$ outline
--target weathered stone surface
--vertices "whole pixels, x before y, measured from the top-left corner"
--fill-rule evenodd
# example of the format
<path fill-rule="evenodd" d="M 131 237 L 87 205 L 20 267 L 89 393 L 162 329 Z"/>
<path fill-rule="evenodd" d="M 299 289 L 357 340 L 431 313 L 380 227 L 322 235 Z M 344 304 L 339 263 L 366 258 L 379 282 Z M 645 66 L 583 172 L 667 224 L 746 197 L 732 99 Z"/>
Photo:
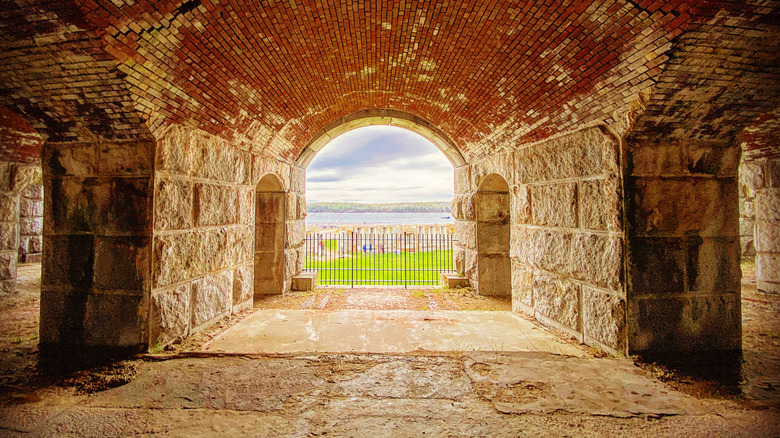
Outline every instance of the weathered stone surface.
<path fill-rule="evenodd" d="M 203 271 L 203 261 L 201 257 L 200 239 L 197 233 L 189 232 L 175 235 L 156 235 L 153 244 L 153 262 L 152 266 L 153 280 L 153 287 L 160 287 L 191 278 Z M 208 256 L 213 257 L 213 252 Z"/>
<path fill-rule="evenodd" d="M 148 177 L 111 178 L 109 198 L 105 200 L 98 198 L 94 204 L 102 204 L 105 209 L 98 212 L 101 219 L 105 213 L 105 219 L 100 221 L 98 231 L 104 234 L 131 234 L 150 235 L 152 230 L 152 219 L 153 179 Z M 103 194 L 96 193 L 97 197 Z"/>
<path fill-rule="evenodd" d="M 28 252 L 33 253 L 38 253 L 42 252 L 42 236 L 28 236 Z"/>
<path fill-rule="evenodd" d="M 287 238 L 286 245 L 288 248 L 292 248 L 300 246 L 303 242 L 305 238 L 305 225 L 304 221 L 300 220 L 294 220 L 290 221 L 287 221 Z"/>
<path fill-rule="evenodd" d="M 527 264 L 531 264 L 532 255 L 531 253 L 533 241 L 533 230 L 523 226 L 513 225 L 511 226 L 510 241 L 510 257 L 517 258 Z"/>
<path fill-rule="evenodd" d="M 680 175 L 683 171 L 683 148 L 676 144 L 662 144 L 651 146 L 629 148 L 628 157 L 633 175 Z"/>
<path fill-rule="evenodd" d="M 97 175 L 97 152 L 94 144 L 81 144 L 68 147 L 44 147 L 42 161 L 48 165 L 48 169 L 53 175 L 58 176 L 68 175 L 85 177 Z M 21 190 L 24 187 L 17 187 Z"/>
<path fill-rule="evenodd" d="M 705 293 L 739 292 L 741 285 L 741 271 L 739 263 L 739 239 L 734 237 L 720 238 L 702 238 L 694 236 L 688 236 L 685 240 L 687 261 L 686 266 L 687 284 L 688 290 L 692 292 Z"/>
<path fill-rule="evenodd" d="M 756 209 L 756 219 L 760 221 L 765 221 L 780 222 L 780 188 L 769 188 L 758 191 L 755 199 Z"/>
<path fill-rule="evenodd" d="M 283 248 L 284 244 L 284 223 L 257 223 L 255 230 L 255 247 L 257 251 L 270 251 L 276 248 Z"/>
<path fill-rule="evenodd" d="M 288 193 L 286 196 L 286 220 L 290 221 L 298 219 L 297 206 L 298 206 L 296 194 L 292 193 Z"/>
<path fill-rule="evenodd" d="M 578 194 L 579 200 L 579 209 L 580 227 L 588 229 L 618 231 L 621 229 L 621 205 L 622 199 L 619 182 L 617 178 L 612 178 L 604 180 L 580 181 Z"/>
<path fill-rule="evenodd" d="M 246 225 L 250 225 L 254 224 L 254 205 L 255 191 L 250 187 L 239 187 L 237 193 L 237 223 Z"/>
<path fill-rule="evenodd" d="M 0 279 L 7 279 L 16 278 L 16 267 L 17 255 L 16 251 L 2 251 L 0 254 Z"/>
<path fill-rule="evenodd" d="M 230 266 L 251 260 L 254 252 L 254 229 L 250 226 L 239 226 L 231 229 L 228 234 L 228 247 L 229 251 L 227 257 L 227 262 L 226 266 Z"/>
<path fill-rule="evenodd" d="M 121 143 L 104 143 L 99 146 L 100 150 L 98 168 L 101 175 L 151 175 L 153 170 L 154 156 L 154 142 L 123 142 Z"/>
<path fill-rule="evenodd" d="M 42 287 L 53 287 L 62 286 L 81 290 L 85 290 L 92 286 L 93 274 L 94 248 L 94 235 L 64 235 L 62 236 L 45 236 L 43 252 L 44 256 L 41 279 Z M 15 251 L 11 258 L 16 259 Z M 5 257 L 0 256 L 0 261 Z"/>
<path fill-rule="evenodd" d="M 531 265 L 552 272 L 568 273 L 572 270 L 571 259 L 571 244 L 573 236 L 572 233 L 550 230 L 534 230 L 532 245 L 528 260 Z"/>
<path fill-rule="evenodd" d="M 460 275 L 464 275 L 465 271 L 465 248 L 458 245 L 455 245 L 453 249 L 453 259 L 456 272 Z"/>
<path fill-rule="evenodd" d="M 624 352 L 626 345 L 626 303 L 622 298 L 582 285 L 582 311 L 583 329 L 584 335 L 620 352 Z"/>
<path fill-rule="evenodd" d="M 508 255 L 510 247 L 510 224 L 490 223 L 477 222 L 477 241 L 478 249 L 481 254 L 494 254 L 499 253 Z"/>
<path fill-rule="evenodd" d="M 516 184 L 538 182 L 597 175 L 616 172 L 618 168 L 617 163 L 617 150 L 614 141 L 605 136 L 597 127 L 581 131 L 528 148 L 516 151 L 515 180 Z"/>
<path fill-rule="evenodd" d="M 317 286 L 318 282 L 318 274 L 315 270 L 314 272 L 300 273 L 292 277 L 290 284 L 291 284 L 290 289 L 293 291 L 310 291 L 314 290 Z"/>
<path fill-rule="evenodd" d="M 84 341 L 85 345 L 124 347 L 138 346 L 142 341 L 142 325 L 145 319 L 139 316 L 146 314 L 142 311 L 142 297 L 137 296 L 110 294 L 96 294 L 92 293 L 88 295 L 84 317 Z"/>
<path fill-rule="evenodd" d="M 297 166 L 291 166 L 290 185 L 290 191 L 300 194 L 305 194 L 305 188 L 306 176 L 305 169 Z"/>
<path fill-rule="evenodd" d="M 43 228 L 43 218 L 29 218 L 20 220 L 20 234 L 25 235 L 38 235 L 42 234 Z"/>
<path fill-rule="evenodd" d="M 298 274 L 298 251 L 295 249 L 287 249 L 284 253 L 284 276 L 285 280 L 290 278 Z"/>
<path fill-rule="evenodd" d="M 16 196 L 10 195 L 6 195 L 0 194 L 0 221 L 7 222 L 12 222 L 16 220 L 17 210 L 17 206 L 18 200 Z"/>
<path fill-rule="evenodd" d="M 454 190 L 456 194 L 460 194 L 465 193 L 472 191 L 471 182 L 471 165 L 464 165 L 454 169 Z"/>
<path fill-rule="evenodd" d="M 503 296 L 511 296 L 512 292 L 510 259 L 508 254 L 487 254 L 480 252 L 477 257 L 478 268 L 479 272 L 478 277 L 479 284 L 477 290 L 480 295 Z"/>
<path fill-rule="evenodd" d="M 636 299 L 629 302 L 629 315 L 635 316 L 628 319 L 629 329 L 629 353 L 636 353 L 644 351 L 667 352 L 684 352 L 699 351 L 736 350 L 741 347 L 741 316 L 739 294 L 723 294 L 716 296 L 673 297 Z"/>
<path fill-rule="evenodd" d="M 766 177 L 766 187 L 773 188 L 780 188 L 780 159 L 772 159 L 767 161 L 765 165 Z"/>
<path fill-rule="evenodd" d="M 776 222 L 762 221 L 756 221 L 754 241 L 756 251 L 761 252 L 776 252 L 780 253 L 780 221 Z"/>
<path fill-rule="evenodd" d="M 510 214 L 509 197 L 509 193 L 489 192 L 478 192 L 474 197 L 474 207 L 478 221 L 483 222 L 497 222 L 508 223 Z"/>
<path fill-rule="evenodd" d="M 296 196 L 297 208 L 297 219 L 304 220 L 308 214 L 308 210 L 305 195 L 300 194 Z"/>
<path fill-rule="evenodd" d="M 184 229 L 193 227 L 193 203 L 194 197 L 192 185 L 189 181 L 164 178 L 166 179 L 157 179 L 155 193 L 155 230 Z"/>
<path fill-rule="evenodd" d="M 541 225 L 572 228 L 577 227 L 577 208 L 576 183 L 563 183 L 538 186 L 531 186 L 532 211 L 533 223 L 537 225 Z"/>
<path fill-rule="evenodd" d="M 43 199 L 43 187 L 42 183 L 37 183 L 31 184 L 25 189 L 22 192 L 23 197 L 33 200 L 37 200 L 39 201 Z"/>
<path fill-rule="evenodd" d="M 17 231 L 15 223 L 0 223 L 0 250 L 13 250 L 17 248 Z"/>
<path fill-rule="evenodd" d="M 740 219 L 740 236 L 746 236 L 752 239 L 754 235 L 755 221 L 750 219 Z"/>
<path fill-rule="evenodd" d="M 140 295 L 150 287 L 151 257 L 151 250 L 148 237 L 108 237 L 96 236 L 95 248 L 94 287 L 100 290 L 119 290 Z"/>
<path fill-rule="evenodd" d="M 578 323 L 579 313 L 578 301 L 579 303 L 579 286 L 571 281 L 563 278 L 535 271 L 533 281 L 533 301 L 535 310 L 545 316 L 552 319 L 565 326 L 579 331 Z"/>
<path fill-rule="evenodd" d="M 633 295 L 668 293 L 677 293 L 683 291 L 684 286 L 685 258 L 682 238 L 635 238 L 630 241 L 631 262 L 629 270 L 630 277 L 629 282 Z"/>
<path fill-rule="evenodd" d="M 616 291 L 620 291 L 620 277 L 622 262 L 622 246 L 620 238 L 584 233 L 574 233 L 571 244 L 571 272 L 573 276 L 584 281 Z"/>
<path fill-rule="evenodd" d="M 229 244 L 229 236 L 235 233 L 235 228 L 218 228 L 198 233 L 200 244 L 199 248 L 201 264 L 196 267 L 196 273 L 203 274 L 234 265 L 239 261 L 232 257 L 238 249 Z"/>
<path fill-rule="evenodd" d="M 472 221 L 476 220 L 476 196 L 473 192 L 468 194 L 464 194 L 462 198 L 462 218 L 468 221 Z"/>
<path fill-rule="evenodd" d="M 193 175 L 199 177 L 224 182 L 229 182 L 242 183 L 245 176 L 245 165 L 240 151 L 232 147 L 229 143 L 224 140 L 205 135 L 195 135 L 193 144 L 195 148 L 193 156 Z"/>
<path fill-rule="evenodd" d="M 511 219 L 513 223 L 531 223 L 531 192 L 529 186 L 525 185 L 517 185 L 512 192 L 513 194 L 511 204 L 512 205 L 511 212 L 512 216 Z"/>
<path fill-rule="evenodd" d="M 766 253 L 758 253 L 756 257 L 756 273 L 758 278 L 765 282 L 780 283 L 780 254 L 776 253 L 772 254 Z"/>
<path fill-rule="evenodd" d="M 764 167 L 761 162 L 742 162 L 739 168 L 740 196 L 750 197 L 754 197 L 756 191 L 764 187 Z"/>
<path fill-rule="evenodd" d="M 636 208 L 632 209 L 629 220 L 637 233 L 661 233 L 681 236 L 690 231 L 694 231 L 701 236 L 719 236 L 734 235 L 738 229 L 738 203 L 736 183 L 729 179 L 670 179 L 645 178 L 635 180 L 632 192 Z"/>
<path fill-rule="evenodd" d="M 242 266 L 234 270 L 233 283 L 233 288 L 232 303 L 234 307 L 251 299 L 253 295 L 253 270 L 252 266 Z"/>
<path fill-rule="evenodd" d="M 754 200 L 746 200 L 746 198 L 740 198 L 739 212 L 741 220 L 747 218 L 754 219 L 755 215 Z"/>
<path fill-rule="evenodd" d="M 260 223 L 283 222 L 286 218 L 286 198 L 283 193 L 267 193 L 257 192 L 255 208 L 256 222 Z"/>
<path fill-rule="evenodd" d="M 233 275 L 232 271 L 225 271 L 215 274 L 209 275 L 192 281 L 192 327 L 193 329 L 217 317 L 228 313 L 231 309 L 233 293 Z"/>
<path fill-rule="evenodd" d="M 454 228 L 454 240 L 465 248 L 476 250 L 477 248 L 477 223 L 472 221 L 456 221 Z"/>
<path fill-rule="evenodd" d="M 195 148 L 193 147 L 191 135 L 189 129 L 171 129 L 157 142 L 156 149 L 156 170 L 168 172 L 172 174 L 185 175 L 191 175 L 194 158 Z"/>
<path fill-rule="evenodd" d="M 166 345 L 188 334 L 190 318 L 191 293 L 189 284 L 184 284 L 172 289 L 157 291 L 152 295 L 151 304 L 151 310 L 150 331 L 151 338 L 150 347 L 157 345 Z"/>
<path fill-rule="evenodd" d="M 81 294 L 73 291 L 54 290 L 41 289 L 40 330 L 39 335 L 41 344 L 53 344 L 63 342 L 81 342 L 81 333 L 83 328 L 84 304 L 86 300 L 86 293 Z"/>
<path fill-rule="evenodd" d="M 729 145 L 728 148 L 718 144 L 714 145 L 709 145 L 696 142 L 691 142 L 684 145 L 684 152 L 686 159 L 686 170 L 692 174 L 702 174 L 724 176 L 736 176 L 740 161 L 740 147 Z"/>
<path fill-rule="evenodd" d="M 194 192 L 194 207 L 196 215 L 196 224 L 201 226 L 206 225 L 226 225 L 236 223 L 237 199 L 237 193 L 234 187 L 208 184 L 196 184 Z"/>
<path fill-rule="evenodd" d="M 471 186 L 475 189 L 479 188 L 484 178 L 491 174 L 495 174 L 499 175 L 511 186 L 514 182 L 514 153 L 498 153 L 489 156 L 471 165 Z"/>
<path fill-rule="evenodd" d="M 512 303 L 520 302 L 529 306 L 533 306 L 533 269 L 529 266 L 525 264 L 520 260 L 512 257 L 511 262 L 512 274 L 511 272 L 512 288 Z M 518 311 L 514 308 L 513 306 L 513 311 Z"/>

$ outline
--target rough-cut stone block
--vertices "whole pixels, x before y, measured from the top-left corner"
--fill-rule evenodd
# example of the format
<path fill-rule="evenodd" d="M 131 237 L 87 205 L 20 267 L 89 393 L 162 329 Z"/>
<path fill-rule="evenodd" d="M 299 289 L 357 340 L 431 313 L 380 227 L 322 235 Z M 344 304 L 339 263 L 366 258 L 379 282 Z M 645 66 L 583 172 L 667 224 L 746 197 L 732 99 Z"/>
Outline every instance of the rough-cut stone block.
<path fill-rule="evenodd" d="M 237 193 L 233 187 L 208 184 L 195 184 L 194 208 L 196 215 L 196 224 L 201 226 L 208 225 L 226 225 L 236 223 Z"/>
<path fill-rule="evenodd" d="M 189 284 L 184 284 L 172 289 L 160 291 L 156 291 L 152 296 L 151 303 L 151 309 L 150 334 L 151 336 L 150 347 L 157 345 L 166 345 L 188 334 L 190 318 L 190 307 L 191 293 Z"/>
<path fill-rule="evenodd" d="M 477 290 L 480 295 L 501 296 L 511 296 L 512 291 L 511 278 L 511 270 L 510 259 L 507 254 L 486 254 L 478 253 L 478 268 L 479 272 L 478 277 L 479 285 Z"/>
<path fill-rule="evenodd" d="M 771 188 L 780 188 L 780 159 L 772 159 L 766 161 L 765 166 L 765 173 L 766 181 L 765 186 Z"/>
<path fill-rule="evenodd" d="M 93 276 L 94 242 L 95 237 L 90 235 L 67 235 L 65 236 L 45 236 L 44 241 L 42 271 L 41 279 L 42 287 L 57 286 L 64 286 L 82 290 L 91 288 Z M 15 255 L 11 258 L 16 260 Z M 0 256 L 0 261 L 4 257 Z"/>
<path fill-rule="evenodd" d="M 739 262 L 739 239 L 734 237 L 728 238 L 702 238 L 695 236 L 687 236 L 684 241 L 687 259 L 686 265 L 687 285 L 689 291 L 703 293 L 739 292 L 741 285 L 741 272 Z"/>
<path fill-rule="evenodd" d="M 751 240 L 754 235 L 754 231 L 755 221 L 750 219 L 740 218 L 740 236 L 743 237 L 747 236 L 751 238 Z"/>
<path fill-rule="evenodd" d="M 755 199 L 756 211 L 756 219 L 762 221 L 780 222 L 780 188 L 769 188 L 758 191 Z"/>
<path fill-rule="evenodd" d="M 305 222 L 301 220 L 294 220 L 290 221 L 287 221 L 287 240 L 286 244 L 288 248 L 294 248 L 300 246 L 304 241 L 306 233 L 305 230 Z"/>
<path fill-rule="evenodd" d="M 740 219 L 755 219 L 754 201 L 744 200 L 747 198 L 740 198 L 739 211 Z"/>
<path fill-rule="evenodd" d="M 633 170 L 632 175 L 679 175 L 683 173 L 683 148 L 677 144 L 671 145 L 655 145 L 648 147 L 637 147 L 629 149 L 628 154 L 629 165 Z"/>
<path fill-rule="evenodd" d="M 299 273 L 298 268 L 298 253 L 296 249 L 287 249 L 284 253 L 284 279 L 286 280 L 291 278 Z"/>
<path fill-rule="evenodd" d="M 631 212 L 629 219 L 635 232 L 642 234 L 659 233 L 681 236 L 690 231 L 694 231 L 701 236 L 723 236 L 736 235 L 738 228 L 738 201 L 736 183 L 728 179 L 707 179 L 701 178 L 673 179 L 644 178 L 635 180 L 629 186 L 636 206 Z"/>
<path fill-rule="evenodd" d="M 237 198 L 238 202 L 237 209 L 237 222 L 240 224 L 250 225 L 254 224 L 254 204 L 255 191 L 250 187 L 242 187 L 238 189 Z"/>
<path fill-rule="evenodd" d="M 170 130 L 161 140 L 157 142 L 156 151 L 156 170 L 168 172 L 172 174 L 185 175 L 189 175 L 192 171 L 195 150 L 192 144 L 192 140 L 189 131 L 185 129 Z"/>
<path fill-rule="evenodd" d="M 621 198 L 619 181 L 615 178 L 611 178 L 604 180 L 599 180 L 583 181 L 579 183 L 579 207 L 580 227 L 588 229 L 600 230 L 619 231 L 621 228 Z"/>
<path fill-rule="evenodd" d="M 141 316 L 145 314 L 141 308 L 142 304 L 140 296 L 105 294 L 89 294 L 86 304 L 86 309 L 84 317 L 84 341 L 86 345 L 96 346 L 127 347 L 138 346 L 142 341 L 142 326 L 143 320 Z"/>
<path fill-rule="evenodd" d="M 310 291 L 315 289 L 318 283 L 318 272 L 305 272 L 293 276 L 291 280 L 291 291 Z"/>
<path fill-rule="evenodd" d="M 512 274 L 511 272 L 512 290 L 512 303 L 520 302 L 528 306 L 533 306 L 533 269 L 529 266 L 525 264 L 520 260 L 512 257 L 511 262 Z M 515 310 L 513 305 L 513 312 Z"/>
<path fill-rule="evenodd" d="M 463 195 L 455 194 L 450 204 L 450 209 L 451 215 L 454 219 L 459 220 L 463 219 L 462 202 L 463 204 Z"/>
<path fill-rule="evenodd" d="M 193 157 L 193 174 L 198 177 L 210 179 L 225 182 L 243 182 L 245 170 L 241 152 L 220 139 L 204 136 L 206 135 L 197 135 L 194 140 L 195 151 Z"/>
<path fill-rule="evenodd" d="M 475 280 L 478 276 L 477 268 L 478 254 L 476 250 L 465 250 L 465 256 L 464 275 L 471 280 Z M 474 284 L 471 285 L 476 288 Z"/>
<path fill-rule="evenodd" d="M 269 193 L 257 192 L 256 196 L 255 213 L 257 223 L 283 222 L 285 220 L 286 216 L 285 210 L 286 198 L 283 193 Z"/>
<path fill-rule="evenodd" d="M 573 236 L 572 233 L 564 232 L 553 230 L 533 230 L 533 237 L 532 246 L 528 260 L 532 266 L 553 272 L 568 273 L 572 271 L 571 258 L 571 245 Z"/>
<path fill-rule="evenodd" d="M 764 187 L 764 167 L 761 162 L 742 162 L 739 167 L 740 190 L 747 195 L 753 196 L 756 191 Z"/>
<path fill-rule="evenodd" d="M 460 194 L 465 193 L 472 191 L 471 182 L 471 165 L 464 165 L 454 169 L 454 190 L 456 194 Z"/>
<path fill-rule="evenodd" d="M 12 190 L 16 193 L 20 193 L 30 186 L 36 184 L 40 184 L 42 181 L 42 168 L 38 166 L 16 164 L 13 168 L 11 186 Z"/>
<path fill-rule="evenodd" d="M 298 194 L 300 195 L 296 195 L 297 213 L 297 219 L 304 220 L 308 214 L 308 210 L 305 195 Z"/>
<path fill-rule="evenodd" d="M 686 170 L 692 174 L 702 174 L 724 176 L 736 176 L 739 165 L 740 157 L 740 148 L 737 146 L 724 147 L 693 142 L 685 144 L 684 151 L 686 158 Z"/>
<path fill-rule="evenodd" d="M 233 229 L 219 228 L 198 233 L 200 244 L 199 250 L 200 254 L 199 258 L 202 262 L 197 268 L 196 272 L 200 274 L 204 274 L 215 270 L 225 268 L 237 264 L 238 261 L 233 257 L 237 249 L 230 244 L 229 237 L 237 230 Z"/>
<path fill-rule="evenodd" d="M 515 169 L 515 180 L 516 184 L 557 180 L 613 173 L 617 171 L 617 147 L 614 141 L 607 137 L 597 128 L 592 128 L 542 143 L 533 147 L 520 150 L 515 153 L 516 158 Z"/>
<path fill-rule="evenodd" d="M 295 193 L 301 194 L 305 194 L 305 188 L 306 176 L 305 169 L 297 166 L 292 166 L 291 170 L 290 181 L 290 190 Z"/>
<path fill-rule="evenodd" d="M 156 235 L 153 244 L 153 262 L 152 266 L 153 280 L 153 287 L 157 288 L 191 278 L 204 271 L 200 248 L 200 239 L 197 233 L 192 232 L 173 235 Z M 214 257 L 213 252 L 208 257 Z"/>
<path fill-rule="evenodd" d="M 16 251 L 4 251 L 0 253 L 0 279 L 4 280 L 14 278 L 16 278 L 16 263 L 18 256 Z"/>
<path fill-rule="evenodd" d="M 104 234 L 133 234 L 150 235 L 152 230 L 152 214 L 153 182 L 151 177 L 136 177 L 132 178 L 111 178 L 112 183 L 108 200 L 101 198 L 103 192 L 95 192 L 96 198 L 96 205 L 103 205 L 105 210 L 100 210 L 101 215 L 105 211 L 105 219 L 100 221 L 98 231 Z"/>
<path fill-rule="evenodd" d="M 229 266 L 251 260 L 255 251 L 254 242 L 254 229 L 250 226 L 241 226 L 232 228 L 228 234 L 228 245 L 227 266 Z"/>
<path fill-rule="evenodd" d="M 297 219 L 297 196 L 293 193 L 288 193 L 286 196 L 286 217 L 285 219 L 289 221 Z"/>
<path fill-rule="evenodd" d="M 780 253 L 780 222 L 757 221 L 755 227 L 754 242 L 756 251 L 761 252 L 776 252 Z"/>
<path fill-rule="evenodd" d="M 593 234 L 577 233 L 573 235 L 571 246 L 571 274 L 581 280 L 616 291 L 621 290 L 620 283 L 620 278 L 622 263 L 622 244 L 619 238 Z"/>
<path fill-rule="evenodd" d="M 48 290 L 44 288 L 41 292 L 40 313 L 40 328 L 39 335 L 41 345 L 71 342 L 76 343 L 82 342 L 83 320 L 85 311 L 84 307 L 87 299 L 85 291 Z"/>
<path fill-rule="evenodd" d="M 477 242 L 479 254 L 503 254 L 508 255 L 510 247 L 510 224 L 488 223 L 477 222 Z"/>
<path fill-rule="evenodd" d="M 38 253 L 42 252 L 43 245 L 42 244 L 42 236 L 29 236 L 27 238 L 28 242 L 28 246 L 27 251 L 33 253 Z"/>
<path fill-rule="evenodd" d="M 39 201 L 43 199 L 43 185 L 38 183 L 29 185 L 22 193 L 24 197 L 31 200 L 35 200 Z"/>
<path fill-rule="evenodd" d="M 756 270 L 757 278 L 765 282 L 780 283 L 780 254 L 757 253 L 756 260 Z"/>
<path fill-rule="evenodd" d="M 456 273 L 440 272 L 440 285 L 444 288 L 448 289 L 461 288 L 469 287 L 469 283 L 468 278 L 461 276 Z"/>
<path fill-rule="evenodd" d="M 682 352 L 730 350 L 737 350 L 741 348 L 741 316 L 739 294 L 725 294 L 716 296 L 706 296 L 650 298 L 629 301 L 629 353 L 654 352 Z"/>
<path fill-rule="evenodd" d="M 284 223 L 257 223 L 255 230 L 255 248 L 259 251 L 270 251 L 276 248 L 280 248 L 283 246 L 284 238 Z"/>
<path fill-rule="evenodd" d="M 579 285 L 561 277 L 549 275 L 538 272 L 534 274 L 533 285 L 533 301 L 535 311 L 565 326 L 575 330 L 579 330 L 578 324 L 579 312 Z"/>
<path fill-rule="evenodd" d="M 456 221 L 454 228 L 454 240 L 463 247 L 474 250 L 477 250 L 477 223 L 472 221 Z"/>
<path fill-rule="evenodd" d="M 9 194 L 5 195 L 0 194 L 0 221 L 5 222 L 13 222 L 16 220 L 17 214 L 18 197 Z"/>
<path fill-rule="evenodd" d="M 582 315 L 584 335 L 620 352 L 625 351 L 626 331 L 626 302 L 621 298 L 583 285 L 582 290 Z"/>
<path fill-rule="evenodd" d="M 453 249 L 453 260 L 456 272 L 460 275 L 463 276 L 465 272 L 465 248 L 456 245 Z"/>
<path fill-rule="evenodd" d="M 191 327 L 195 328 L 217 317 L 228 313 L 231 309 L 233 292 L 232 277 L 232 271 L 227 271 L 197 279 L 192 282 L 192 322 Z"/>
<path fill-rule="evenodd" d="M 24 255 L 24 259 L 23 262 L 26 263 L 41 263 L 42 261 L 42 254 L 40 253 L 29 253 Z"/>
<path fill-rule="evenodd" d="M 285 258 L 285 253 L 281 251 L 276 252 L 257 252 L 254 256 L 254 277 L 256 281 L 259 280 L 276 281 L 280 284 L 284 278 Z M 260 294 L 281 293 L 281 290 L 267 290 L 259 288 L 256 282 L 254 293 L 256 295 Z"/>
<path fill-rule="evenodd" d="M 101 175 L 151 175 L 153 167 L 154 142 L 124 142 L 122 143 L 104 143 L 100 145 L 100 152 L 98 168 Z"/>
<path fill-rule="evenodd" d="M 151 250 L 148 237 L 106 237 L 98 236 L 96 240 L 95 251 L 94 288 L 101 290 L 118 290 L 140 294 L 149 289 L 150 285 L 149 277 L 151 270 Z"/>
<path fill-rule="evenodd" d="M 20 220 L 20 234 L 25 235 L 38 235 L 42 234 L 43 228 L 43 218 L 28 218 Z"/>
<path fill-rule="evenodd" d="M 234 270 L 232 303 L 234 307 L 239 305 L 251 299 L 253 295 L 253 268 L 250 266 L 243 266 Z"/>
<path fill-rule="evenodd" d="M 531 223 L 531 192 L 529 186 L 525 185 L 520 185 L 513 188 L 512 207 L 511 212 L 512 216 L 511 219 L 512 223 Z"/>
<path fill-rule="evenodd" d="M 475 190 L 480 187 L 485 177 L 492 174 L 500 175 L 510 186 L 514 184 L 514 154 L 510 153 L 497 153 L 489 156 L 471 165 L 471 185 Z"/>
<path fill-rule="evenodd" d="M 509 197 L 509 193 L 487 192 L 478 192 L 474 197 L 474 207 L 478 221 L 483 222 L 495 222 L 508 223 L 510 214 Z"/>
<path fill-rule="evenodd" d="M 632 295 L 656 294 L 661 293 L 678 293 L 683 291 L 684 287 L 685 258 L 682 238 L 633 238 L 630 243 L 630 282 Z"/>
<path fill-rule="evenodd" d="M 36 201 L 23 197 L 21 197 L 19 201 L 19 216 L 23 218 L 32 217 L 32 204 Z"/>
<path fill-rule="evenodd" d="M 20 236 L 19 241 L 17 246 L 20 255 L 30 252 L 29 247 L 29 242 L 30 236 Z M 9 244 L 8 240 L 4 243 L 0 240 L 0 245 L 2 245 L 2 250 L 7 250 L 12 248 L 6 248 L 5 245 Z M 1 231 L 4 225 L 0 225 L 0 229 Z M 15 232 L 10 235 L 15 236 Z M 12 246 L 12 241 L 10 243 Z M 6 237 L 7 239 L 7 234 Z"/>
<path fill-rule="evenodd" d="M 193 190 L 191 182 L 175 179 L 166 179 L 157 179 L 155 193 L 155 230 L 184 229 L 193 227 Z"/>
<path fill-rule="evenodd" d="M 577 208 L 576 183 L 562 183 L 560 184 L 553 184 L 531 187 L 532 211 L 533 223 L 537 225 L 541 225 L 573 228 L 577 227 Z"/>
<path fill-rule="evenodd" d="M 16 247 L 27 246 L 22 244 L 22 242 L 17 246 L 17 233 L 16 224 L 12 223 L 0 223 L 0 250 L 13 250 L 18 248 Z M 24 240 L 26 244 L 28 242 L 24 239 L 21 239 Z"/>
<path fill-rule="evenodd" d="M 463 195 L 462 202 L 462 215 L 463 219 L 468 221 L 472 221 L 476 220 L 476 195 L 472 193 Z"/>
<path fill-rule="evenodd" d="M 42 161 L 47 164 L 48 171 L 53 175 L 58 176 L 68 175 L 85 177 L 97 175 L 97 151 L 95 145 L 91 144 L 84 145 L 76 145 L 68 147 L 44 147 Z"/>
<path fill-rule="evenodd" d="M 526 227 L 513 225 L 511 226 L 510 241 L 510 256 L 521 260 L 525 263 L 530 265 L 532 260 L 533 236 L 534 231 Z"/>

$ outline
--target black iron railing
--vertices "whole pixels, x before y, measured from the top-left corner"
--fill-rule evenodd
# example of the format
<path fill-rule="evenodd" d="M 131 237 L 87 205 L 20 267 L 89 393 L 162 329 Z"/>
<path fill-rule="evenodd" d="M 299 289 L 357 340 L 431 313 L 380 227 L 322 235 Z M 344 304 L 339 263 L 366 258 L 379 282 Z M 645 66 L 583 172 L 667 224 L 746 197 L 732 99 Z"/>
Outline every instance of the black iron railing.
<path fill-rule="evenodd" d="M 309 234 L 306 239 L 306 271 L 319 271 L 319 284 L 356 286 L 363 285 L 439 285 L 439 272 L 454 272 L 452 234 L 417 234 L 413 233 L 367 234 L 348 232 Z"/>

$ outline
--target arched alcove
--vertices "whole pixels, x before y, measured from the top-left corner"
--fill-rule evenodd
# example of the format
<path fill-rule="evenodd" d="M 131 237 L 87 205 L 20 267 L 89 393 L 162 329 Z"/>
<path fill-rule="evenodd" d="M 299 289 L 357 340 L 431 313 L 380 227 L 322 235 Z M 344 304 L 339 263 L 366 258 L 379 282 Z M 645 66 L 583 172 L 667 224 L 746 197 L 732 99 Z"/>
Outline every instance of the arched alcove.
<path fill-rule="evenodd" d="M 510 203 L 509 186 L 505 179 L 497 174 L 490 174 L 483 179 L 478 187 L 474 202 L 477 225 L 477 248 L 478 290 L 481 295 L 490 295 L 511 296 L 510 233 Z"/>
<path fill-rule="evenodd" d="M 285 276 L 284 243 L 285 239 L 286 197 L 281 180 L 275 174 L 266 174 L 259 182 L 256 189 L 254 277 L 254 295 L 279 294 L 283 292 Z"/>

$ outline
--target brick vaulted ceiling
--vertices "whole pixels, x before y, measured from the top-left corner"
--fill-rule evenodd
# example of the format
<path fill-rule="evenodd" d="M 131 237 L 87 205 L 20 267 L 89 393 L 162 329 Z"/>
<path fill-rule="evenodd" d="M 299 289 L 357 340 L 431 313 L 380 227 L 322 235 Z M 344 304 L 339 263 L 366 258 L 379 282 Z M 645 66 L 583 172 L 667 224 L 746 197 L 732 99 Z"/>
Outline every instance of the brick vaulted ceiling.
<path fill-rule="evenodd" d="M 16 128 L 0 131 L 30 135 L 32 127 L 49 141 L 83 140 L 92 138 L 131 139 L 150 137 L 171 123 L 192 126 L 291 162 L 322 128 L 340 117 L 365 109 L 386 108 L 409 112 L 430 121 L 452 139 L 468 161 L 498 150 L 537 140 L 590 123 L 605 122 L 624 134 L 633 129 L 641 136 L 715 136 L 731 134 L 778 105 L 778 2 L 756 0 L 735 2 L 639 0 L 567 1 L 427 0 L 328 1 L 212 0 L 164 1 L 138 0 L 0 1 L 0 121 L 14 121 Z"/>

